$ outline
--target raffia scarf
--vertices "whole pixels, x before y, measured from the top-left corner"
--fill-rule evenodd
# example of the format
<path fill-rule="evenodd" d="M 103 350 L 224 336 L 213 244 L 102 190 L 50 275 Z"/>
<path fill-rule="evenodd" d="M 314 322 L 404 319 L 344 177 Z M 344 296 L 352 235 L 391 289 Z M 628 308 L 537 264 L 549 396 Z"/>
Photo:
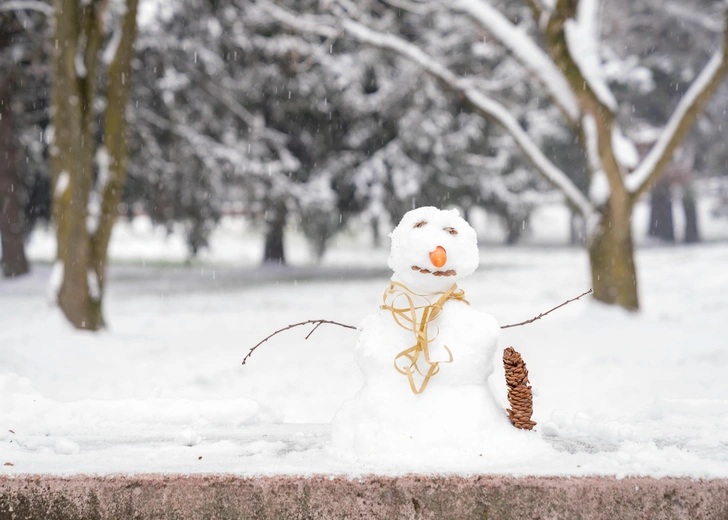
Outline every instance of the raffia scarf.
<path fill-rule="evenodd" d="M 414 345 L 402 351 L 395 356 L 394 363 L 395 369 L 400 373 L 407 376 L 410 387 L 414 394 L 420 394 L 425 390 L 431 378 L 439 372 L 441 363 L 451 363 L 453 359 L 452 353 L 448 347 L 444 345 L 449 357 L 448 361 L 435 362 L 430 360 L 429 351 L 429 344 L 439 335 L 439 328 L 435 320 L 439 317 L 445 303 L 450 300 L 468 301 L 464 299 L 464 291 L 458 289 L 456 283 L 443 293 L 436 293 L 432 295 L 422 295 L 413 292 L 403 284 L 393 281 L 384 293 L 382 309 L 390 311 L 395 321 L 400 327 L 412 331 L 416 341 Z M 434 322 L 437 331 L 432 339 L 428 337 L 428 325 Z M 423 372 L 417 364 L 422 356 L 428 369 Z M 427 305 L 415 305 L 414 296 L 426 300 Z M 404 299 L 408 305 L 402 307 L 396 306 L 397 299 Z M 423 378 L 419 386 L 415 380 L 415 373 Z M 435 303 L 431 303 L 430 297 L 439 296 Z M 408 360 L 401 366 L 397 363 L 403 359 Z"/>

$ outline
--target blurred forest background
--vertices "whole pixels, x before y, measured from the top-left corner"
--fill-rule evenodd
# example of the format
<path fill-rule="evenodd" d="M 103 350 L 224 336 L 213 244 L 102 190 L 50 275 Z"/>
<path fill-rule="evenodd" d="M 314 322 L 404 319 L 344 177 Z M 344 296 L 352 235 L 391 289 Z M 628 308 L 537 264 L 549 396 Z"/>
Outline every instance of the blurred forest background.
<path fill-rule="evenodd" d="M 569 237 L 589 250 L 597 299 L 632 309 L 638 308 L 635 278 L 630 231 L 617 231 L 624 221 L 629 229 L 633 204 L 646 198 L 651 206 L 649 232 L 656 240 L 698 242 L 702 232 L 695 206 L 708 198 L 715 218 L 728 218 L 728 82 L 721 81 L 726 69 L 723 1 L 710 0 L 567 0 L 424 2 L 412 0 L 277 0 L 55 0 L 0 0 L 0 230 L 5 277 L 19 277 L 29 270 L 23 246 L 34 227 L 53 225 L 58 239 L 57 298 L 65 314 L 78 329 L 103 327 L 102 301 L 108 245 L 114 221 L 144 215 L 162 227 L 184 230 L 191 258 L 203 250 L 220 219 L 230 215 L 255 223 L 265 243 L 261 263 L 285 264 L 284 236 L 293 227 L 302 232 L 320 260 L 335 236 L 351 225 L 366 226 L 374 247 L 384 242 L 388 228 L 413 206 L 457 207 L 466 218 L 477 208 L 498 217 L 506 244 L 515 245 L 528 230 L 531 216 L 541 205 L 562 202 L 572 211 Z"/>

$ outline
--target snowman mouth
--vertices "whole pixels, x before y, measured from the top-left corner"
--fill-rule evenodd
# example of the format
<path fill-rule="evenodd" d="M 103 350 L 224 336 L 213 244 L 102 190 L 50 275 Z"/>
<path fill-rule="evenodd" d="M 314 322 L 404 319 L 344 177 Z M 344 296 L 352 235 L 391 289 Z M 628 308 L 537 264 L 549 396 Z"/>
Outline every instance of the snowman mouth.
<path fill-rule="evenodd" d="M 423 274 L 430 274 L 441 277 L 442 276 L 448 277 L 451 276 L 456 276 L 457 274 L 456 270 L 438 271 L 432 271 L 428 269 L 419 267 L 414 265 L 410 267 L 414 271 L 418 271 Z"/>

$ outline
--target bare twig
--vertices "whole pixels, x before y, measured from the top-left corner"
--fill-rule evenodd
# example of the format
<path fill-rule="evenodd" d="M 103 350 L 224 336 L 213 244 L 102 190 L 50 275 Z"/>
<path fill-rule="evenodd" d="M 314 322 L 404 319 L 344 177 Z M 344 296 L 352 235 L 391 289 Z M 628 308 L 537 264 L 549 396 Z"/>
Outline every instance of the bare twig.
<path fill-rule="evenodd" d="M 321 324 L 323 322 L 318 322 L 314 327 L 304 339 L 307 340 L 316 330 Z"/>
<path fill-rule="evenodd" d="M 593 289 L 589 289 L 589 290 L 574 298 L 570 299 L 551 309 L 529 320 L 524 321 L 519 323 L 506 325 L 501 327 L 501 329 L 504 329 L 528 324 L 540 319 L 545 316 L 554 311 L 570 303 L 579 299 L 584 296 L 589 294 L 593 292 Z"/>
<path fill-rule="evenodd" d="M 329 320 L 321 319 L 317 320 L 309 320 L 289 325 L 283 328 L 277 330 L 268 336 L 253 347 L 250 350 L 241 363 L 244 365 L 253 352 L 261 345 L 276 335 L 280 333 L 293 328 L 310 324 L 315 324 L 314 328 L 308 334 L 305 339 L 308 339 L 315 330 L 322 324 L 329 324 L 355 330 L 358 329 L 354 326 L 344 324 Z"/>
<path fill-rule="evenodd" d="M 273 337 L 282 332 L 301 326 L 310 325 L 315 325 L 312 329 L 305 337 L 306 341 L 317 330 L 320 325 L 325 324 L 335 325 L 357 331 L 357 327 L 329 320 L 321 319 L 316 320 L 309 320 L 289 325 L 275 331 L 251 348 L 241 363 L 245 365 L 247 361 L 258 347 Z M 501 326 L 502 329 L 525 325 L 538 320 L 556 310 L 593 292 L 590 288 L 589 290 L 576 297 L 566 301 L 555 307 L 529 320 L 519 323 Z"/>

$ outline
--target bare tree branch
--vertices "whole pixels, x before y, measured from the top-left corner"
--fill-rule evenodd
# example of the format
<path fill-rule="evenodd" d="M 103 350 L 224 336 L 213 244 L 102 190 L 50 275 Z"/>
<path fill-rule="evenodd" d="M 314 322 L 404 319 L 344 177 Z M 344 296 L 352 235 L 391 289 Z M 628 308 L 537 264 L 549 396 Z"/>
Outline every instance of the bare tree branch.
<path fill-rule="evenodd" d="M 258 347 L 273 337 L 280 333 L 296 327 L 314 324 L 314 327 L 304 339 L 308 339 L 321 324 L 327 324 L 336 325 L 345 328 L 357 330 L 357 327 L 336 322 L 330 320 L 321 319 L 317 320 L 309 320 L 289 325 L 283 328 L 277 330 L 265 338 L 249 350 L 248 354 L 243 358 L 242 364 L 245 365 L 247 361 Z"/>
<path fill-rule="evenodd" d="M 503 329 L 510 328 L 524 325 L 532 323 L 537 320 L 562 307 L 587 295 L 592 293 L 594 289 L 589 289 L 589 290 L 574 298 L 570 299 L 551 309 L 529 320 L 524 321 L 519 323 L 506 325 L 499 328 Z"/>
<path fill-rule="evenodd" d="M 250 349 L 248 353 L 243 359 L 242 364 L 245 365 L 247 361 L 252 355 L 255 350 L 270 339 L 282 332 L 298 327 L 308 325 L 314 325 L 311 331 L 306 335 L 305 339 L 308 340 L 311 335 L 323 324 L 336 325 L 347 329 L 358 330 L 357 327 L 329 320 L 321 319 L 315 320 L 308 320 L 286 326 L 273 332 Z M 499 328 L 503 329 L 525 325 L 533 322 L 570 303 L 579 299 L 593 292 L 591 288 L 589 290 L 576 297 L 566 301 L 555 307 L 531 319 L 519 323 L 502 326 Z"/>

